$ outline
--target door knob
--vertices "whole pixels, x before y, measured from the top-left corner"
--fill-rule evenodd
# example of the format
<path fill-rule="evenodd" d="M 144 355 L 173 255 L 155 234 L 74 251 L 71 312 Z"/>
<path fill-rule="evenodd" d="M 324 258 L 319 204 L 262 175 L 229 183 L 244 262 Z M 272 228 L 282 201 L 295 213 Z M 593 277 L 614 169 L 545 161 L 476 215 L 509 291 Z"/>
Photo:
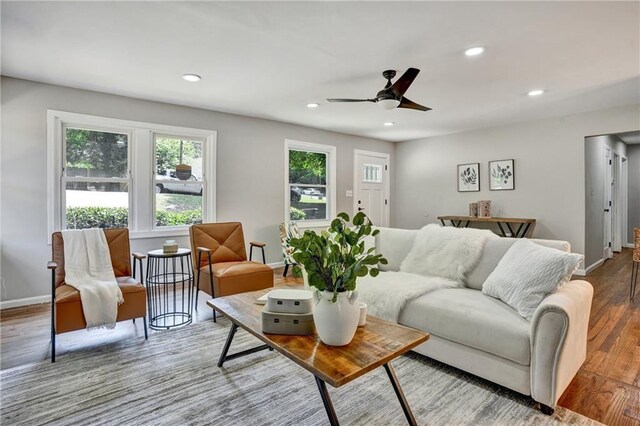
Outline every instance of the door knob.
<path fill-rule="evenodd" d="M 604 209 L 604 212 L 608 212 L 611 210 L 609 209 Z"/>
<path fill-rule="evenodd" d="M 361 211 L 365 209 L 363 208 L 358 207 L 358 211 Z"/>

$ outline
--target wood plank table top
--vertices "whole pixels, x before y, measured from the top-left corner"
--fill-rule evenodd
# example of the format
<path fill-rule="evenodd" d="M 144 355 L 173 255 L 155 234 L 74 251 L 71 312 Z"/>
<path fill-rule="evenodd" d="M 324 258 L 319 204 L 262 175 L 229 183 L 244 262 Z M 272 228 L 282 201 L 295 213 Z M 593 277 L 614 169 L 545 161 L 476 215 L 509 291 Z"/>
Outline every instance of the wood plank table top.
<path fill-rule="evenodd" d="M 486 217 L 466 216 L 453 216 L 440 216 L 436 219 L 441 220 L 466 221 L 477 222 L 507 223 L 518 223 L 531 224 L 536 223 L 536 219 L 530 218 L 518 218 L 496 217 L 492 217 L 484 218 Z"/>
<path fill-rule="evenodd" d="M 333 387 L 339 387 L 383 365 L 428 340 L 429 335 L 421 331 L 393 323 L 368 315 L 366 325 L 358 328 L 353 340 L 349 345 L 338 347 L 327 346 L 321 342 L 317 335 L 300 336 L 265 334 L 261 330 L 261 313 L 263 306 L 255 303 L 257 298 L 269 292 L 272 289 L 268 289 L 207 300 L 207 304 L 217 311 L 223 314 L 235 324 L 247 331 L 269 346 L 287 357 Z"/>

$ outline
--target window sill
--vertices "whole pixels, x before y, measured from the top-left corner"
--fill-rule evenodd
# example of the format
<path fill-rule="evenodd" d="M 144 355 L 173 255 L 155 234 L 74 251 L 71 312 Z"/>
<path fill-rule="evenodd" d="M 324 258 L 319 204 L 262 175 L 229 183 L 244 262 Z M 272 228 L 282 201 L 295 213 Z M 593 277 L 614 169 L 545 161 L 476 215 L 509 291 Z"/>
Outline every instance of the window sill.
<path fill-rule="evenodd" d="M 130 232 L 130 239 L 150 239 L 154 238 L 175 237 L 188 237 L 189 233 L 189 227 L 183 227 L 185 228 L 180 228 L 160 229 L 152 231 Z"/>
<path fill-rule="evenodd" d="M 303 229 L 316 228 L 327 228 L 331 225 L 331 221 L 326 221 L 322 220 L 324 221 L 295 221 L 298 227 L 299 228 Z"/>

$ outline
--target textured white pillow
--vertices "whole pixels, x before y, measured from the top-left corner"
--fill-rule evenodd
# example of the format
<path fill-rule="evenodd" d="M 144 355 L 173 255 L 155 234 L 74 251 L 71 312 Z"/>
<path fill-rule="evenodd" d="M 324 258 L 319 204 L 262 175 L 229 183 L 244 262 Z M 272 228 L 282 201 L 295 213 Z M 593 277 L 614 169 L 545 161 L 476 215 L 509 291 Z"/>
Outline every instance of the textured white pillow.
<path fill-rule="evenodd" d="M 568 281 L 582 260 L 583 256 L 578 254 L 568 253 L 555 249 L 541 246 L 530 241 L 523 239 L 513 244 L 500 261 L 494 270 L 488 277 L 483 285 L 482 292 L 487 295 L 500 299 L 513 308 L 526 319 L 531 320 L 535 311 L 546 295 L 556 290 L 558 286 Z"/>
<path fill-rule="evenodd" d="M 430 224 L 422 228 L 417 234 L 412 248 L 400 265 L 400 271 L 426 276 L 442 277 L 462 283 L 467 273 L 473 269 L 481 257 L 483 248 L 488 239 L 499 237 L 490 231 L 468 228 L 443 227 L 436 224 Z"/>

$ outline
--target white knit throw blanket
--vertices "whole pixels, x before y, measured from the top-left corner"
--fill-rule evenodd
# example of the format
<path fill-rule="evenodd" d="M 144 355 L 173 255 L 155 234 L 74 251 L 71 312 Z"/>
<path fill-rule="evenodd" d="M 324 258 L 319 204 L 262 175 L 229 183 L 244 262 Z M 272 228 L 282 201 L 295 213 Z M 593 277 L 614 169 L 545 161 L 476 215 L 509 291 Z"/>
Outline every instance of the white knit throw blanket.
<path fill-rule="evenodd" d="M 102 328 L 114 329 L 116 322 L 118 305 L 124 302 L 123 296 L 114 275 L 108 245 L 103 230 L 99 229 L 87 229 L 83 230 L 70 230 L 62 231 L 64 246 L 64 255 L 65 283 L 79 290 L 84 315 L 88 330 Z"/>
<path fill-rule="evenodd" d="M 368 314 L 396 323 L 404 307 L 410 302 L 430 292 L 445 288 L 463 287 L 459 282 L 439 277 L 429 277 L 403 272 L 388 271 L 380 273 L 376 278 L 370 276 L 359 278 L 357 282 L 358 300 L 367 304 Z"/>

